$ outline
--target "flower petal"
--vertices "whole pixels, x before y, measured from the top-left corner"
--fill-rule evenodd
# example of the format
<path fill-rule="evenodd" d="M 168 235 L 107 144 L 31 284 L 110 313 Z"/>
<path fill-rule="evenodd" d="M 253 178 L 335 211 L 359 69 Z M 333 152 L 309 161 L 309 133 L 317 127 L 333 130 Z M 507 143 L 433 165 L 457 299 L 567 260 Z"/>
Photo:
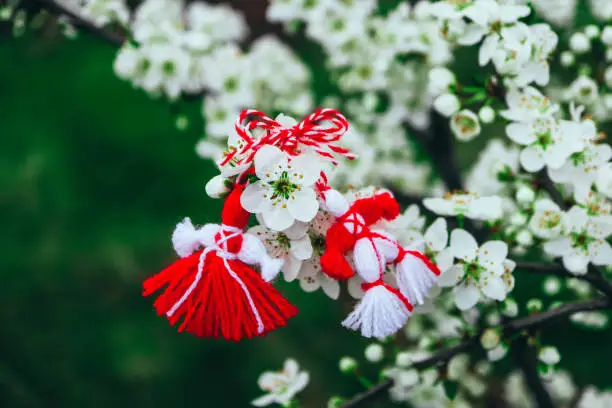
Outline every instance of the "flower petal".
<path fill-rule="evenodd" d="M 293 378 L 297 375 L 299 371 L 299 367 L 297 361 L 293 359 L 290 358 L 286 360 L 284 364 L 283 371 L 287 376 L 289 378 Z"/>
<path fill-rule="evenodd" d="M 323 291 L 326 295 L 332 299 L 336 300 L 339 298 L 340 290 L 340 286 L 338 281 L 332 279 L 324 275 L 321 278 L 321 286 Z"/>
<path fill-rule="evenodd" d="M 251 213 L 258 213 L 269 206 L 269 200 L 263 197 L 266 193 L 266 190 L 259 181 L 255 183 L 247 185 L 247 186 L 240 196 L 240 201 L 243 208 L 247 211 Z"/>
<path fill-rule="evenodd" d="M 508 247 L 506 243 L 502 241 L 488 241 L 481 246 L 479 250 L 479 264 L 494 272 L 500 276 L 504 271 L 503 266 L 503 262 L 507 256 L 508 252 Z"/>
<path fill-rule="evenodd" d="M 265 181 L 272 180 L 276 180 L 279 178 L 280 172 L 284 171 L 288 160 L 287 154 L 281 151 L 278 147 L 270 145 L 264 145 L 256 152 L 254 159 L 255 172 L 258 178 Z"/>
<path fill-rule="evenodd" d="M 598 241 L 589 245 L 589 253 L 591 256 L 591 260 L 593 264 L 600 266 L 608 265 L 612 265 L 612 248 L 609 243 L 604 240 Z"/>
<path fill-rule="evenodd" d="M 540 170 L 544 167 L 545 163 L 542 157 L 541 148 L 535 145 L 531 145 L 524 148 L 521 152 L 519 157 L 521 165 L 526 171 L 531 172 L 536 172 Z"/>
<path fill-rule="evenodd" d="M 482 66 L 486 65 L 491 59 L 494 52 L 498 49 L 499 38 L 498 34 L 494 33 L 486 37 L 484 41 L 481 45 L 479 51 L 479 65 Z"/>
<path fill-rule="evenodd" d="M 535 136 L 528 125 L 524 123 L 512 123 L 506 126 L 506 133 L 509 138 L 516 143 L 520 145 L 530 145 L 536 141 L 536 137 Z"/>
<path fill-rule="evenodd" d="M 290 400 L 294 395 L 301 391 L 306 387 L 309 382 L 309 373 L 305 372 L 300 372 L 297 376 L 297 378 L 294 378 L 292 382 L 287 389 L 286 393 L 289 397 Z"/>
<path fill-rule="evenodd" d="M 318 158 L 313 154 L 303 154 L 294 158 L 293 158 L 289 164 L 288 172 L 289 180 L 296 184 L 304 186 L 311 186 L 319 179 L 322 168 L 322 166 Z"/>
<path fill-rule="evenodd" d="M 307 260 L 311 258 L 313 253 L 313 249 L 309 235 L 304 235 L 303 237 L 297 240 L 291 240 L 291 247 L 290 252 L 296 259 L 301 260 Z"/>
<path fill-rule="evenodd" d="M 309 228 L 309 224 L 299 221 L 295 221 L 291 227 L 282 232 L 291 240 L 296 240 L 301 238 L 305 236 Z"/>
<path fill-rule="evenodd" d="M 262 217 L 266 226 L 271 229 L 275 231 L 282 231 L 290 227 L 294 221 L 294 219 L 291 215 L 287 208 L 283 208 L 280 206 L 274 206 L 268 211 L 262 212 Z"/>
<path fill-rule="evenodd" d="M 279 374 L 275 372 L 264 372 L 259 376 L 258 381 L 258 385 L 261 389 L 266 390 L 273 389 L 275 385 L 279 382 Z"/>
<path fill-rule="evenodd" d="M 287 207 L 291 216 L 297 220 L 305 222 L 310 222 L 316 215 L 319 209 L 319 203 L 315 191 L 311 188 L 306 187 L 293 193 L 293 197 L 287 201 Z"/>
<path fill-rule="evenodd" d="M 360 299 L 364 296 L 364 292 L 362 288 L 361 287 L 361 283 L 362 285 L 363 281 L 356 273 L 353 277 L 348 280 L 347 287 L 348 292 L 352 297 L 356 299 Z"/>
<path fill-rule="evenodd" d="M 503 280 L 500 276 L 488 275 L 481 275 L 480 283 L 482 288 L 482 292 L 487 296 L 493 299 L 500 301 L 505 299 L 506 295 L 506 286 Z"/>
<path fill-rule="evenodd" d="M 576 275 L 583 275 L 587 273 L 588 268 L 589 258 L 585 252 L 581 251 L 573 251 L 572 253 L 567 255 L 563 256 L 563 264 L 566 269 L 570 272 Z"/>
<path fill-rule="evenodd" d="M 319 280 L 317 276 L 302 276 L 304 277 L 300 277 L 299 282 L 301 289 L 309 293 L 309 292 L 313 292 L 317 290 L 321 287 L 322 283 L 320 279 Z"/>
<path fill-rule="evenodd" d="M 435 257 L 435 262 L 439 269 L 443 272 L 447 270 L 452 266 L 453 262 L 453 256 L 451 252 L 450 248 L 446 248 L 437 253 Z"/>
<path fill-rule="evenodd" d="M 568 237 L 562 237 L 555 240 L 547 242 L 542 246 L 545 252 L 555 257 L 559 257 L 564 255 L 571 251 L 571 239 Z"/>
<path fill-rule="evenodd" d="M 278 401 L 276 399 L 276 394 L 270 393 L 257 398 L 251 402 L 252 405 L 258 407 L 262 407 L 270 405 Z"/>
<path fill-rule="evenodd" d="M 438 285 L 442 287 L 451 287 L 456 285 L 461 279 L 464 275 L 464 270 L 462 264 L 458 264 L 452 266 L 442 273 L 438 280 Z"/>
<path fill-rule="evenodd" d="M 294 281 L 297 277 L 302 265 L 302 261 L 297 259 L 291 255 L 286 257 L 285 261 L 282 267 L 283 275 L 286 282 L 290 282 Z"/>
<path fill-rule="evenodd" d="M 476 257 L 478 246 L 476 241 L 472 235 L 468 232 L 462 229 L 456 229 L 451 232 L 450 246 L 452 255 L 456 258 L 469 262 L 475 259 Z"/>
<path fill-rule="evenodd" d="M 496 196 L 486 197 L 479 198 L 475 200 L 470 204 L 469 209 L 467 216 L 474 219 L 491 220 L 498 219 L 502 217 L 502 202 L 501 198 Z"/>
<path fill-rule="evenodd" d="M 457 286 L 453 291 L 455 295 L 455 302 L 457 306 L 460 310 L 466 310 L 472 308 L 478 301 L 480 297 L 480 290 L 475 286 L 462 284 L 464 285 Z"/>
<path fill-rule="evenodd" d="M 427 245 L 434 251 L 440 251 L 445 248 L 448 242 L 448 236 L 447 223 L 444 218 L 438 218 L 430 226 L 425 233 L 424 237 Z"/>

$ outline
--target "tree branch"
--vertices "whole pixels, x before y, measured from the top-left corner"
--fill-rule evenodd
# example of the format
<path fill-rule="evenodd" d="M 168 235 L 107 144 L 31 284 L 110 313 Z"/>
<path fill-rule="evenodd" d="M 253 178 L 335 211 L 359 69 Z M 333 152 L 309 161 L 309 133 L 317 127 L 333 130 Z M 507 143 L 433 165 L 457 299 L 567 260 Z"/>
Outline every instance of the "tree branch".
<path fill-rule="evenodd" d="M 536 353 L 534 349 L 530 347 L 526 338 L 519 338 L 513 345 L 512 354 L 520 367 L 524 377 L 526 384 L 534 398 L 538 407 L 541 408 L 555 408 L 555 404 L 550 394 L 541 380 L 538 371 L 538 362 Z"/>
<path fill-rule="evenodd" d="M 566 304 L 551 310 L 521 318 L 510 320 L 500 327 L 503 334 L 506 337 L 525 331 L 535 331 L 555 321 L 573 314 L 580 312 L 612 308 L 612 300 L 603 297 L 595 299 L 581 302 Z M 414 363 L 412 367 L 420 370 L 445 363 L 455 356 L 467 352 L 475 345 L 479 343 L 479 339 L 484 330 L 481 330 L 478 334 L 468 338 L 457 345 L 441 350 L 435 354 L 428 358 Z M 346 408 L 356 407 L 364 403 L 372 400 L 393 386 L 394 383 L 392 379 L 387 379 L 377 384 L 373 387 L 349 400 L 341 407 Z M 530 369 L 527 364 L 523 364 L 524 370 Z"/>
<path fill-rule="evenodd" d="M 599 269 L 591 265 L 587 273 L 583 275 L 575 275 L 566 270 L 560 263 L 550 263 L 527 262 L 519 261 L 515 264 L 517 269 L 523 269 L 527 270 L 531 273 L 556 276 L 566 278 L 574 278 L 586 281 L 588 282 L 612 300 L 612 283 L 604 277 Z"/>

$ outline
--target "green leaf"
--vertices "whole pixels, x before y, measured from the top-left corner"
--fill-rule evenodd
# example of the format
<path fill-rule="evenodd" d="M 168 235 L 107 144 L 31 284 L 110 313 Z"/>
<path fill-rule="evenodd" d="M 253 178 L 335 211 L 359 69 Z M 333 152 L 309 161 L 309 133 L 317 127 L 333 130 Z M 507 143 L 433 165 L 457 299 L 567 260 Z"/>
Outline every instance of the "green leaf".
<path fill-rule="evenodd" d="M 444 391 L 446 396 L 449 400 L 453 400 L 456 398 L 458 391 L 459 383 L 456 381 L 448 380 L 444 380 L 443 383 Z"/>

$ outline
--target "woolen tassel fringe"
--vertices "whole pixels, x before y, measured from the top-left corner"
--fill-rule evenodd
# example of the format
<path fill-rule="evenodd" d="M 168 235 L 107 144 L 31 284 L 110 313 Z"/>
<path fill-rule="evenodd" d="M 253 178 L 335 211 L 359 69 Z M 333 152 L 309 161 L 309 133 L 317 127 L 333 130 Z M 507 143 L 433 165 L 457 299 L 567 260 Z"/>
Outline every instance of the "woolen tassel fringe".
<path fill-rule="evenodd" d="M 288 302 L 270 283 L 264 282 L 260 275 L 245 264 L 237 260 L 225 260 L 212 252 L 206 255 L 202 276 L 192 292 L 174 312 L 168 315 L 195 280 L 202 250 L 176 262 L 144 282 L 144 295 L 147 296 L 167 286 L 165 290 L 154 302 L 154 307 L 159 315 L 165 315 L 172 326 L 183 319 L 178 331 L 185 331 L 200 337 L 224 338 L 234 341 L 263 335 L 272 330 L 285 325 L 287 320 L 297 314 L 297 308 Z M 229 274 L 224 260 L 228 264 L 249 292 L 250 300 L 237 280 Z M 252 310 L 252 305 L 256 305 L 259 321 Z"/>
<path fill-rule="evenodd" d="M 411 314 L 413 308 L 409 303 L 402 299 L 402 295 L 395 291 L 394 288 L 382 284 L 378 284 L 367 289 L 364 296 L 351 313 L 342 323 L 344 327 L 361 332 L 362 336 L 369 338 L 382 338 L 391 335 L 403 327 L 406 323 Z"/>
<path fill-rule="evenodd" d="M 397 284 L 402 294 L 407 297 L 412 304 L 419 305 L 423 304 L 425 296 L 436 282 L 440 274 L 439 268 L 424 255 L 416 251 L 405 251 L 401 251 L 396 262 L 396 272 Z"/>

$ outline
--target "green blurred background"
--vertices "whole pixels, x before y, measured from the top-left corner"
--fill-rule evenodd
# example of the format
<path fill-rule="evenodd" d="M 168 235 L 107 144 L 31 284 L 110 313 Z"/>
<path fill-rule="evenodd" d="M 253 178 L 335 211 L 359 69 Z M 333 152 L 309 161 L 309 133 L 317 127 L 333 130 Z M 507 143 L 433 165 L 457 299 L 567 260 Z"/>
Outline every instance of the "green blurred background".
<path fill-rule="evenodd" d="M 334 302 L 319 292 L 305 295 L 296 284 L 280 284 L 281 289 L 300 309 L 300 314 L 281 329 L 264 338 L 237 343 L 201 339 L 178 333 L 153 311 L 151 298 L 141 298 L 141 280 L 175 260 L 169 238 L 175 224 L 186 215 L 198 223 L 218 222 L 220 203 L 205 196 L 204 184 L 215 171 L 213 164 L 198 158 L 193 148 L 201 135 L 200 103 L 173 106 L 154 100 L 115 77 L 111 67 L 116 49 L 82 32 L 77 40 L 43 37 L 31 33 L 15 40 L 5 33 L 0 40 L 0 233 L 0 407 L 245 407 L 262 392 L 256 386 L 257 376 L 266 369 L 280 369 L 285 358 L 294 356 L 311 375 L 311 385 L 299 396 L 304 407 L 323 407 L 332 394 L 350 395 L 361 390 L 355 379 L 341 375 L 336 367 L 340 356 L 351 355 L 360 358 L 367 341 L 338 325 L 351 306 L 350 302 Z M 561 366 L 573 370 L 578 384 L 612 385 L 607 369 L 612 363 L 612 335 L 580 330 L 563 323 L 544 339 L 560 347 L 564 360 Z M 519 276 L 515 294 L 522 301 L 541 291 L 538 278 Z M 179 112 L 191 119 L 187 131 L 178 131 L 174 125 Z M 374 368 L 366 364 L 363 370 L 375 379 Z"/>

